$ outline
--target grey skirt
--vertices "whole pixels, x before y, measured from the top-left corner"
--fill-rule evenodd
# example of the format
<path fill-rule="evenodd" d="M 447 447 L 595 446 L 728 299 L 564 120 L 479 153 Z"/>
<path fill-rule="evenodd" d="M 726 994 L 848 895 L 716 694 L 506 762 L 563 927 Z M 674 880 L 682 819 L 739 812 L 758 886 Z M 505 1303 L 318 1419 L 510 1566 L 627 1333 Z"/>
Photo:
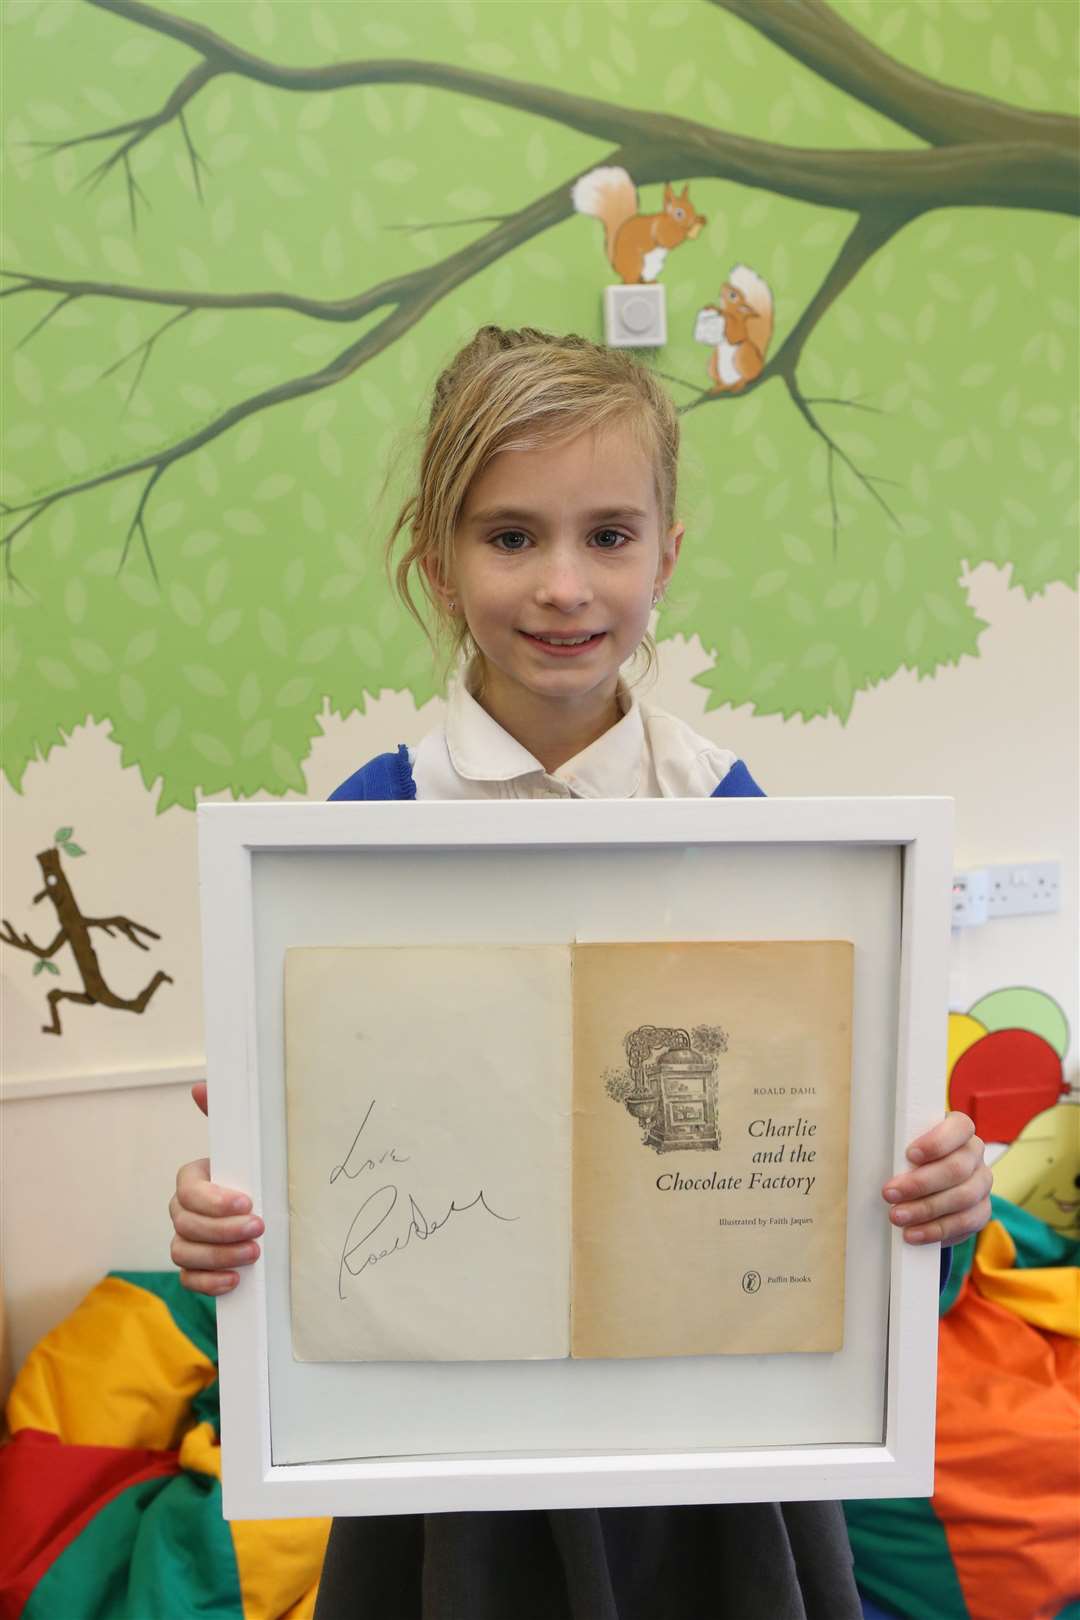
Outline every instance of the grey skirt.
<path fill-rule="evenodd" d="M 314 1620 L 861 1620 L 862 1610 L 854 1583 L 851 1552 L 841 1508 L 837 1503 L 808 1503 L 458 1514 L 336 1520 L 331 1531 Z"/>

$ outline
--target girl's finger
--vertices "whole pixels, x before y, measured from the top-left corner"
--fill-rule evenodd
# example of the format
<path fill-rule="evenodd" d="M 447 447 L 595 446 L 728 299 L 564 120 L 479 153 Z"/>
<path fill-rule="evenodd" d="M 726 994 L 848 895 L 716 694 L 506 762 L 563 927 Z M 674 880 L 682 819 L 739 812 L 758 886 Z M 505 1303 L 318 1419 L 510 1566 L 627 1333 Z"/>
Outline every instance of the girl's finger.
<path fill-rule="evenodd" d="M 944 1157 L 964 1145 L 975 1133 L 974 1122 L 965 1114 L 959 1111 L 952 1111 L 929 1131 L 914 1140 L 907 1149 L 907 1156 L 913 1165 L 921 1165 Z"/>
<path fill-rule="evenodd" d="M 199 1215 L 185 1208 L 175 1194 L 169 1205 L 169 1212 L 175 1232 L 182 1239 L 205 1244 L 236 1244 L 261 1236 L 265 1228 L 262 1219 L 254 1215 L 240 1215 L 224 1217 Z"/>
<path fill-rule="evenodd" d="M 186 1271 L 205 1271 L 220 1272 L 235 1267 L 249 1265 L 259 1258 L 260 1252 L 259 1244 L 252 1242 L 234 1245 L 208 1245 L 189 1241 L 179 1237 L 174 1237 L 170 1246 L 170 1255 L 175 1265 Z"/>
<path fill-rule="evenodd" d="M 939 1242 L 946 1248 L 961 1241 L 985 1226 L 991 1215 L 991 1206 L 988 1198 L 960 1213 L 905 1230 L 903 1234 L 905 1242 L 917 1245 Z"/>
<path fill-rule="evenodd" d="M 956 1150 L 917 1169 L 893 1177 L 883 1188 L 883 1195 L 888 1202 L 897 1204 L 933 1194 L 960 1185 L 971 1178 L 983 1165 L 984 1144 L 979 1137 L 972 1135 Z"/>
<path fill-rule="evenodd" d="M 221 1188 L 210 1181 L 209 1160 L 204 1158 L 182 1166 L 176 1176 L 176 1198 L 182 1207 L 192 1213 L 217 1217 L 250 1214 L 252 1207 L 251 1200 L 247 1195 L 233 1189 Z"/>
<path fill-rule="evenodd" d="M 992 1175 L 988 1167 L 982 1166 L 968 1180 L 929 1197 L 903 1203 L 890 1210 L 890 1219 L 895 1225 L 912 1228 L 937 1220 L 945 1216 L 963 1212 L 982 1203 L 988 1197 L 992 1183 Z"/>
<path fill-rule="evenodd" d="M 238 1273 L 180 1270 L 180 1280 L 183 1286 L 190 1291 L 212 1296 L 227 1293 L 236 1287 L 239 1281 Z"/>

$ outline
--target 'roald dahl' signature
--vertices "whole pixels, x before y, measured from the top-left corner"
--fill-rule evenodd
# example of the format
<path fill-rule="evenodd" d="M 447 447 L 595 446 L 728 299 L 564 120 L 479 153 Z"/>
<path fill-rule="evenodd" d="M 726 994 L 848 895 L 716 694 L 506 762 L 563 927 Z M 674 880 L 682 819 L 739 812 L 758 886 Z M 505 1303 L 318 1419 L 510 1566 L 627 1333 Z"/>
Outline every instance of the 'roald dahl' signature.
<path fill-rule="evenodd" d="M 469 1202 L 459 1203 L 454 1198 L 441 1219 L 429 1219 L 413 1193 L 406 1193 L 401 1215 L 408 1215 L 407 1223 L 390 1241 L 392 1230 L 382 1231 L 401 1201 L 400 1188 L 389 1182 L 370 1194 L 355 1213 L 347 1231 L 340 1255 L 338 1277 L 338 1297 L 346 1299 L 346 1276 L 357 1278 L 370 1268 L 406 1250 L 414 1239 L 424 1243 L 448 1225 L 453 1216 L 480 1208 L 494 1219 L 504 1222 L 516 1221 L 518 1217 L 502 1215 L 489 1206 L 482 1188 Z M 394 1146 L 366 1157 L 358 1145 L 375 1105 L 372 1099 L 344 1160 L 330 1171 L 331 1185 L 343 1174 L 351 1180 L 388 1163 L 409 1163 L 409 1156 L 400 1155 Z M 377 1232 L 381 1235 L 373 1246 L 372 1240 Z"/>

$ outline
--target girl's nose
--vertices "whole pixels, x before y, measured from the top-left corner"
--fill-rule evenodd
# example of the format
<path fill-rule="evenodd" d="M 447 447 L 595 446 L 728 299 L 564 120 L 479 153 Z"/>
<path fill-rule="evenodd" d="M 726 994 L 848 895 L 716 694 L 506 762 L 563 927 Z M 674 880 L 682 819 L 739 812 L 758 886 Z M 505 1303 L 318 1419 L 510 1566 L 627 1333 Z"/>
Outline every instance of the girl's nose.
<path fill-rule="evenodd" d="M 591 601 L 593 594 L 585 572 L 574 559 L 551 558 L 546 563 L 538 582 L 536 596 L 538 603 L 552 606 L 562 611 L 571 611 Z"/>

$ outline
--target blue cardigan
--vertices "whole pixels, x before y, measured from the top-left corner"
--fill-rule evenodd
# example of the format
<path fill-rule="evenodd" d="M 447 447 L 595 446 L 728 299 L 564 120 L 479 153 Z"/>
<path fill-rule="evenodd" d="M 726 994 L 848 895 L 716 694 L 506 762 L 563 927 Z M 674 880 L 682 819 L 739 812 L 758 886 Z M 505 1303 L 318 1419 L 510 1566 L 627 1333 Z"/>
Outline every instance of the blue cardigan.
<path fill-rule="evenodd" d="M 381 753 L 359 769 L 330 794 L 330 801 L 383 800 L 410 800 L 416 798 L 416 787 L 407 746 L 402 743 L 396 753 Z M 715 797 L 740 797 L 765 796 L 741 760 L 737 760 L 711 795 Z"/>

